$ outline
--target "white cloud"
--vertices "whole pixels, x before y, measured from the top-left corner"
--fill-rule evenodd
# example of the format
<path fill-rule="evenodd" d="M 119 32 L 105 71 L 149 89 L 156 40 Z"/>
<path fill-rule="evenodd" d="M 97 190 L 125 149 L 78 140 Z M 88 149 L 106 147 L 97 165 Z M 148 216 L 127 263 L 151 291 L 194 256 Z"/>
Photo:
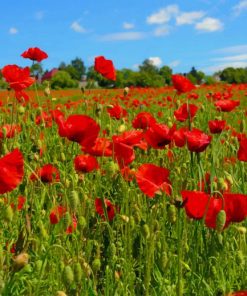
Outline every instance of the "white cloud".
<path fill-rule="evenodd" d="M 71 24 L 70 28 L 74 31 L 80 33 L 86 33 L 86 29 L 80 25 L 81 24 L 77 21 L 75 21 Z"/>
<path fill-rule="evenodd" d="M 247 52 L 247 45 L 235 45 L 237 46 L 233 46 L 219 49 L 214 51 L 215 53 L 230 54 L 243 54 Z"/>
<path fill-rule="evenodd" d="M 164 24 L 170 21 L 171 18 L 179 13 L 179 7 L 176 5 L 170 5 L 166 7 L 161 9 L 157 12 L 147 17 L 147 20 L 146 20 L 148 24 Z"/>
<path fill-rule="evenodd" d="M 146 34 L 142 32 L 121 32 L 117 33 L 107 34 L 100 37 L 100 40 L 103 41 L 116 41 L 139 40 L 144 39 L 146 36 Z"/>
<path fill-rule="evenodd" d="M 220 20 L 215 18 L 208 17 L 206 18 L 205 18 L 200 22 L 195 25 L 195 28 L 198 30 L 206 32 L 213 32 L 218 31 L 223 29 L 223 24 Z"/>
<path fill-rule="evenodd" d="M 198 20 L 202 18 L 205 14 L 203 11 L 194 11 L 192 12 L 184 12 L 180 14 L 176 17 L 176 24 L 178 25 L 193 24 Z"/>
<path fill-rule="evenodd" d="M 181 62 L 179 60 L 176 60 L 172 61 L 169 65 L 169 67 L 174 68 L 178 66 Z"/>
<path fill-rule="evenodd" d="M 228 67 L 239 68 L 243 68 L 247 67 L 247 61 L 245 62 L 232 62 L 216 65 L 212 66 L 202 69 L 202 71 L 208 73 L 212 73 L 223 70 L 224 69 Z"/>
<path fill-rule="evenodd" d="M 168 26 L 160 26 L 155 29 L 153 34 L 158 37 L 161 36 L 165 36 L 169 35 L 170 31 L 171 28 Z"/>
<path fill-rule="evenodd" d="M 153 65 L 157 67 L 160 67 L 162 65 L 162 61 L 160 57 L 151 57 L 147 59 L 149 60 L 149 62 Z"/>
<path fill-rule="evenodd" d="M 236 5 L 232 8 L 234 12 L 235 16 L 237 16 L 241 14 L 244 10 L 247 10 L 247 0 L 243 0 L 241 1 Z"/>
<path fill-rule="evenodd" d="M 18 33 L 18 29 L 14 27 L 11 27 L 9 30 L 9 34 L 14 35 Z"/>
<path fill-rule="evenodd" d="M 247 54 L 240 54 L 242 55 L 229 56 L 217 58 L 211 59 L 214 61 L 227 61 L 236 62 L 243 61 L 247 61 Z"/>
<path fill-rule="evenodd" d="M 41 20 L 44 18 L 44 12 L 43 11 L 39 11 L 35 13 L 35 19 L 40 21 Z"/>
<path fill-rule="evenodd" d="M 128 30 L 131 29 L 132 29 L 136 26 L 132 23 L 126 22 L 123 23 L 123 28 Z"/>

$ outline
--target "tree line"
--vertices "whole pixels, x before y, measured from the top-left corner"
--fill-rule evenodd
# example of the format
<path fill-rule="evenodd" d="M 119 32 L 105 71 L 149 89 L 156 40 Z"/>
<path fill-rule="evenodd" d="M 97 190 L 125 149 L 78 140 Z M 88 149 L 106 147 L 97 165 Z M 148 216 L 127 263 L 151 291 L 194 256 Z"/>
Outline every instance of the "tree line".
<path fill-rule="evenodd" d="M 165 85 L 171 85 L 171 77 L 173 73 L 172 69 L 168 66 L 165 65 L 159 68 L 153 64 L 151 60 L 145 59 L 136 71 L 126 68 L 117 71 L 117 80 L 114 82 L 107 80 L 94 70 L 93 66 L 86 68 L 86 67 L 82 59 L 77 57 L 67 64 L 63 62 L 57 67 L 58 71 L 51 78 L 49 82 L 50 86 L 55 89 L 64 88 L 75 88 L 79 86 L 80 82 L 85 81 L 83 87 L 93 88 L 98 87 L 110 87 L 121 88 L 129 86 L 148 87 L 161 87 Z M 185 76 L 195 84 L 212 84 L 219 81 L 227 83 L 247 83 L 247 68 L 235 68 L 229 67 L 212 75 L 206 75 L 204 72 L 196 70 L 193 66 L 188 73 L 178 73 Z M 31 66 L 31 74 L 35 77 L 40 78 L 49 71 L 44 71 L 41 63 L 36 63 Z M 2 79 L 0 71 L 0 88 L 7 88 L 7 84 Z M 44 84 L 48 82 L 43 82 Z"/>

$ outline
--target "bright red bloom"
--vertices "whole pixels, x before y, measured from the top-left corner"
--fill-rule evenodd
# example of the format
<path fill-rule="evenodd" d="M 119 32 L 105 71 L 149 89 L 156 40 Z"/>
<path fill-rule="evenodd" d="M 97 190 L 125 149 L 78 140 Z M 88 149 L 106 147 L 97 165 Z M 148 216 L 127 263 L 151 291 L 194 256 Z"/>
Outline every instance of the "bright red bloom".
<path fill-rule="evenodd" d="M 31 174 L 30 179 L 34 181 L 39 179 L 43 182 L 46 183 L 59 182 L 60 180 L 60 176 L 59 172 L 57 168 L 50 164 L 46 164 L 41 168 L 37 169 L 36 172 Z"/>
<path fill-rule="evenodd" d="M 144 136 L 146 140 L 149 145 L 156 149 L 162 149 L 171 142 L 172 138 L 173 131 L 172 129 L 170 130 L 165 124 L 153 123 L 147 130 L 144 135 Z"/>
<path fill-rule="evenodd" d="M 226 121 L 224 120 L 210 120 L 209 122 L 208 120 L 208 125 L 211 133 L 213 134 L 217 134 L 222 132 L 224 129 L 226 125 Z"/>
<path fill-rule="evenodd" d="M 103 56 L 99 56 L 95 58 L 95 62 L 94 67 L 95 71 L 96 71 L 106 78 L 110 80 L 116 81 L 116 72 L 112 61 L 110 60 L 105 59 Z"/>
<path fill-rule="evenodd" d="M 194 89 L 195 89 L 195 87 L 188 78 L 185 77 L 181 75 L 172 75 L 172 80 L 174 88 L 179 92 L 177 93 L 184 93 L 189 92 Z"/>
<path fill-rule="evenodd" d="M 175 143 L 176 146 L 182 148 L 180 147 L 184 147 L 186 143 L 186 134 L 188 130 L 188 128 L 184 127 L 183 127 L 179 129 L 174 132 L 172 138 Z"/>
<path fill-rule="evenodd" d="M 77 219 L 75 215 L 73 215 L 72 219 L 72 223 L 71 225 L 67 227 L 66 232 L 67 234 L 71 234 L 72 233 L 76 230 L 77 226 Z"/>
<path fill-rule="evenodd" d="M 74 165 L 75 169 L 77 172 L 88 173 L 99 168 L 99 165 L 97 160 L 95 157 L 88 155 L 79 155 L 74 158 Z"/>
<path fill-rule="evenodd" d="M 136 180 L 141 191 L 147 195 L 148 197 L 153 198 L 157 192 L 165 192 L 169 197 L 171 194 L 171 189 L 172 189 L 170 180 L 169 179 L 169 175 L 170 173 L 168 169 L 157 166 L 153 164 L 142 164 L 138 169 L 136 173 Z"/>
<path fill-rule="evenodd" d="M 117 141 L 130 146 L 135 146 L 139 144 L 143 137 L 143 132 L 141 131 L 134 130 L 130 130 L 125 132 L 117 136 L 113 136 L 113 140 L 116 141 Z"/>
<path fill-rule="evenodd" d="M 27 58 L 34 61 L 40 62 L 45 59 L 49 57 L 48 56 L 47 53 L 41 50 L 37 47 L 33 47 L 35 48 L 30 48 L 22 53 L 21 55 L 23 58 Z"/>
<path fill-rule="evenodd" d="M 237 156 L 239 161 L 247 162 L 247 136 L 246 138 L 242 138 L 239 143 L 240 144 L 238 152 L 237 151 Z"/>
<path fill-rule="evenodd" d="M 5 194 L 3 193 L 9 192 L 15 189 L 21 182 L 24 175 L 24 163 L 23 156 L 19 149 L 15 149 L 1 158 L 0 159 L 0 194 Z"/>
<path fill-rule="evenodd" d="M 187 120 L 190 116 L 191 121 L 193 119 L 196 114 L 198 107 L 196 105 L 192 104 L 188 104 L 188 106 L 185 102 L 180 108 L 175 111 L 174 110 L 174 115 L 178 121 L 183 122 Z"/>
<path fill-rule="evenodd" d="M 226 295 L 229 296 L 247 296 L 247 290 L 243 290 L 243 291 L 232 292 L 232 293 Z"/>
<path fill-rule="evenodd" d="M 88 153 L 94 156 L 105 156 L 107 157 L 112 156 L 112 142 L 105 138 L 97 138 L 95 142 L 94 146 L 92 146 L 82 147 L 82 151 L 83 151 L 86 153 Z"/>
<path fill-rule="evenodd" d="M 22 210 L 23 207 L 26 201 L 26 197 L 22 196 L 18 196 L 18 202 L 17 209 L 18 211 Z"/>
<path fill-rule="evenodd" d="M 194 152 L 203 152 L 207 147 L 210 144 L 212 137 L 202 132 L 202 131 L 198 129 L 194 129 L 191 131 L 186 132 L 187 144 L 189 151 Z"/>
<path fill-rule="evenodd" d="M 57 205 L 59 206 L 54 207 L 51 212 L 49 217 L 50 219 L 50 223 L 53 224 L 53 225 L 58 223 L 64 215 L 66 212 L 67 211 L 65 207 L 61 205 Z"/>
<path fill-rule="evenodd" d="M 133 119 L 132 124 L 133 128 L 140 129 L 146 129 L 151 125 L 149 124 L 155 123 L 156 120 L 155 119 L 149 112 L 141 112 L 136 115 L 137 116 Z"/>
<path fill-rule="evenodd" d="M 35 121 L 36 125 L 45 124 L 46 127 L 51 127 L 52 125 L 52 116 L 47 114 L 45 111 L 42 111 L 40 115 L 37 115 Z"/>
<path fill-rule="evenodd" d="M 240 105 L 240 101 L 238 100 L 220 100 L 216 102 L 214 103 L 216 104 L 214 104 L 217 109 L 223 112 L 229 112 L 236 108 L 236 107 Z"/>
<path fill-rule="evenodd" d="M 2 70 L 2 74 L 6 81 L 7 82 L 9 83 L 10 88 L 14 89 L 16 92 L 21 91 L 26 88 L 30 86 L 35 82 L 35 78 L 31 77 L 30 76 L 30 69 L 29 67 L 21 68 L 19 66 L 15 65 L 6 65 Z"/>
<path fill-rule="evenodd" d="M 244 221 L 247 216 L 247 195 L 242 194 L 228 193 L 228 192 L 223 195 L 225 203 L 225 210 L 228 217 L 229 215 L 231 222 L 239 222 Z"/>
<path fill-rule="evenodd" d="M 5 135 L 6 138 L 12 138 L 16 135 L 15 134 L 20 132 L 21 130 L 21 126 L 19 125 L 14 125 L 16 124 L 10 125 L 12 124 L 6 124 L 1 127 L 0 128 L 0 138 L 3 139 Z"/>
<path fill-rule="evenodd" d="M 108 106 L 107 111 L 110 116 L 111 117 L 118 120 L 122 118 L 127 116 L 127 114 L 128 114 L 126 110 L 119 105 L 115 105 L 111 107 L 109 107 Z"/>
<path fill-rule="evenodd" d="M 85 147 L 89 146 L 93 146 L 97 137 L 99 133 L 100 128 L 96 121 L 90 117 L 86 115 L 71 115 L 66 119 L 68 120 L 64 120 L 62 116 L 57 117 L 57 123 L 59 127 L 59 135 L 62 137 L 66 137 L 71 141 L 78 142 L 81 146 Z"/>
<path fill-rule="evenodd" d="M 135 155 L 133 147 L 126 144 L 122 141 L 118 139 L 117 140 L 117 136 L 113 136 L 113 153 L 114 159 L 116 159 L 120 168 L 122 168 L 126 166 L 131 163 L 135 159 Z"/>
<path fill-rule="evenodd" d="M 105 208 L 108 218 L 109 221 L 112 221 L 114 219 L 115 215 L 115 207 L 111 202 L 110 200 L 106 199 L 104 199 Z M 103 204 L 101 199 L 100 198 L 96 198 L 95 201 L 95 209 L 97 213 L 101 216 L 101 218 L 105 220 L 105 216 Z"/>

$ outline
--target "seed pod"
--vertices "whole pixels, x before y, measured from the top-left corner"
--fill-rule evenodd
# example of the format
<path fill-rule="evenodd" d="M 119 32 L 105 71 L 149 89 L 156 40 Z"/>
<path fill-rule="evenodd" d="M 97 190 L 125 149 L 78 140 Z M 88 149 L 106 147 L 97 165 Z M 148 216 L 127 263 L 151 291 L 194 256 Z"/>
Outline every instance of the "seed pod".
<path fill-rule="evenodd" d="M 69 212 L 67 212 L 64 214 L 63 221 L 66 228 L 70 226 L 71 224 L 71 217 Z"/>
<path fill-rule="evenodd" d="M 99 258 L 95 258 L 92 263 L 92 270 L 95 272 L 99 271 L 101 267 L 101 262 Z"/>
<path fill-rule="evenodd" d="M 57 291 L 56 296 L 67 296 L 67 294 L 65 292 L 61 291 Z"/>
<path fill-rule="evenodd" d="M 130 216 L 130 227 L 132 231 L 135 227 L 135 220 L 133 216 Z"/>
<path fill-rule="evenodd" d="M 68 286 L 69 286 L 73 283 L 74 279 L 74 274 L 72 269 L 69 265 L 65 267 L 63 273 L 63 280 L 65 285 Z"/>
<path fill-rule="evenodd" d="M 75 262 L 74 269 L 74 278 L 76 283 L 80 283 L 82 278 L 83 273 L 82 270 L 81 266 L 79 262 L 77 262 L 76 264 Z"/>
<path fill-rule="evenodd" d="M 160 229 L 160 225 L 158 220 L 156 220 L 158 219 L 154 220 L 153 228 L 153 232 L 158 232 Z"/>
<path fill-rule="evenodd" d="M 18 109 L 18 113 L 21 115 L 25 113 L 25 108 L 23 106 L 19 106 Z"/>
<path fill-rule="evenodd" d="M 47 239 L 48 238 L 48 234 L 41 220 L 39 223 L 39 227 L 42 238 Z"/>
<path fill-rule="evenodd" d="M 78 194 L 77 192 L 73 190 L 72 192 L 71 190 L 70 199 L 70 205 L 73 212 L 76 212 L 79 204 L 79 199 Z"/>
<path fill-rule="evenodd" d="M 9 205 L 5 210 L 4 215 L 4 219 L 5 217 L 6 222 L 11 222 L 13 218 L 14 213 L 12 207 Z"/>
<path fill-rule="evenodd" d="M 224 210 L 220 210 L 218 214 L 217 213 L 216 222 L 216 229 L 218 232 L 222 232 L 222 231 L 224 228 L 226 221 L 226 212 Z"/>
<path fill-rule="evenodd" d="M 64 162 L 66 161 L 66 159 L 65 155 L 62 151 L 60 157 L 61 157 L 61 161 Z"/>
<path fill-rule="evenodd" d="M 113 162 L 115 161 L 111 161 L 109 162 L 108 162 L 107 166 L 107 170 L 108 170 L 111 176 L 115 174 L 119 171 L 119 167 L 118 167 L 117 163 Z"/>
<path fill-rule="evenodd" d="M 88 278 L 91 274 L 91 269 L 88 263 L 84 262 L 83 265 L 83 269 L 85 273 L 87 276 Z"/>
<path fill-rule="evenodd" d="M 122 124 L 118 127 L 118 132 L 121 133 L 125 131 L 126 129 L 126 125 Z"/>
<path fill-rule="evenodd" d="M 49 86 L 45 88 L 44 91 L 44 95 L 47 97 L 49 97 L 51 93 Z"/>
<path fill-rule="evenodd" d="M 170 223 L 174 224 L 176 222 L 177 218 L 177 214 L 175 205 L 170 205 L 168 208 L 167 214 L 168 220 Z"/>
<path fill-rule="evenodd" d="M 37 260 L 35 263 L 35 271 L 38 273 L 40 273 L 43 263 L 42 260 Z"/>
<path fill-rule="evenodd" d="M 229 182 L 232 186 L 234 182 L 233 183 L 233 179 L 231 175 L 227 175 L 226 178 Z"/>
<path fill-rule="evenodd" d="M 117 251 L 116 247 L 114 243 L 111 243 L 109 247 L 108 248 L 109 255 L 110 257 L 114 257 L 116 255 L 116 251 Z"/>
<path fill-rule="evenodd" d="M 145 223 L 142 227 L 142 233 L 143 235 L 147 240 L 150 236 L 150 229 L 148 225 L 146 224 Z"/>
<path fill-rule="evenodd" d="M 246 234 L 247 231 L 246 227 L 240 226 L 236 228 L 240 234 L 244 234 L 242 235 Z"/>

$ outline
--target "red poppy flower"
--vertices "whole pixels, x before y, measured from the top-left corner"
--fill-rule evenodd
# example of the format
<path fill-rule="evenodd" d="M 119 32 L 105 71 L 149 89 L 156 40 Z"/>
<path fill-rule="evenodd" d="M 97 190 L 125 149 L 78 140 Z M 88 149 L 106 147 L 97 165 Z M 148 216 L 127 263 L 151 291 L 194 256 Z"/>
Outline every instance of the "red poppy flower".
<path fill-rule="evenodd" d="M 121 135 L 115 136 L 113 136 L 113 140 L 130 146 L 134 146 L 139 144 L 143 137 L 143 132 L 141 131 L 134 130 L 130 130 L 125 132 L 124 131 Z"/>
<path fill-rule="evenodd" d="M 135 158 L 134 148 L 117 139 L 116 136 L 113 136 L 113 153 L 114 159 L 116 159 L 120 168 L 122 168 L 126 166 L 131 163 Z"/>
<path fill-rule="evenodd" d="M 186 143 L 186 134 L 188 130 L 188 128 L 184 127 L 183 127 L 179 129 L 174 132 L 172 138 L 175 143 L 176 146 L 182 148 L 180 147 L 184 147 Z"/>
<path fill-rule="evenodd" d="M 239 161 L 247 162 L 247 136 L 246 138 L 242 138 L 239 143 L 240 144 L 238 152 L 237 151 L 237 156 Z"/>
<path fill-rule="evenodd" d="M 90 146 L 82 147 L 82 151 L 84 151 L 84 152 L 94 156 L 105 156 L 107 157 L 112 156 L 112 142 L 105 138 L 97 138 L 94 145 L 92 147 Z"/>
<path fill-rule="evenodd" d="M 72 219 L 72 223 L 71 225 L 67 227 L 66 232 L 67 234 L 71 234 L 72 233 L 76 230 L 77 226 L 77 219 L 75 215 L 73 215 Z"/>
<path fill-rule="evenodd" d="M 115 215 L 115 207 L 111 202 L 110 200 L 106 199 L 104 199 L 105 207 L 106 212 L 108 217 L 108 220 L 111 221 L 114 219 Z M 95 201 L 95 209 L 97 213 L 101 216 L 101 218 L 105 220 L 105 215 L 102 200 L 100 198 L 96 198 Z"/>
<path fill-rule="evenodd" d="M 208 125 L 211 133 L 213 134 L 217 134 L 222 132 L 224 129 L 226 125 L 226 121 L 224 120 L 210 120 L 209 122 L 208 120 Z"/>
<path fill-rule="evenodd" d="M 71 115 L 66 119 L 68 120 L 64 120 L 61 115 L 57 119 L 57 123 L 59 127 L 59 135 L 62 137 L 66 137 L 71 141 L 78 142 L 81 146 L 85 147 L 89 146 L 93 146 L 98 135 L 100 128 L 96 121 L 90 117 L 85 115 Z"/>
<path fill-rule="evenodd" d="M 26 201 L 26 197 L 22 196 L 18 196 L 18 200 L 17 209 L 18 211 L 22 210 L 23 207 Z"/>
<path fill-rule="evenodd" d="M 14 125 L 8 124 L 6 124 L 1 127 L 0 128 L 0 138 L 3 139 L 4 137 L 8 138 L 12 138 L 17 134 L 15 133 L 19 133 L 21 130 L 21 126 L 13 124 Z"/>
<path fill-rule="evenodd" d="M 31 174 L 30 179 L 34 181 L 39 179 L 43 182 L 46 183 L 59 182 L 60 180 L 60 176 L 59 172 L 57 168 L 50 164 L 47 164 L 43 166 L 43 167 L 36 170 L 36 173 Z"/>
<path fill-rule="evenodd" d="M 153 123 L 147 130 L 144 135 L 145 138 L 148 144 L 152 147 L 156 149 L 162 149 L 171 142 L 172 138 L 173 131 L 172 129 L 170 130 L 165 124 Z"/>
<path fill-rule="evenodd" d="M 21 182 L 24 175 L 24 163 L 23 156 L 19 149 L 15 149 L 1 158 L 0 159 L 0 194 L 5 194 L 3 193 L 9 192 L 16 188 Z"/>
<path fill-rule="evenodd" d="M 203 152 L 207 147 L 210 144 L 212 137 L 202 132 L 202 131 L 198 129 L 194 129 L 191 131 L 186 132 L 187 144 L 189 151 L 194 152 Z"/>
<path fill-rule="evenodd" d="M 116 72 L 112 61 L 110 60 L 105 59 L 103 56 L 99 56 L 95 58 L 95 62 L 94 67 L 95 71 L 96 71 L 106 78 L 110 80 L 116 81 Z"/>
<path fill-rule="evenodd" d="M 67 211 L 65 207 L 61 205 L 57 205 L 59 206 L 54 207 L 51 212 L 49 217 L 51 225 L 52 223 L 53 225 L 58 223 L 64 215 L 66 212 Z"/>
<path fill-rule="evenodd" d="M 127 116 L 127 111 L 124 109 L 119 105 L 115 105 L 111 107 L 109 107 L 108 106 L 107 111 L 110 116 L 111 117 L 118 120 L 122 118 Z"/>
<path fill-rule="evenodd" d="M 181 75 L 172 75 L 172 80 L 174 88 L 179 92 L 177 93 L 184 93 L 189 92 L 194 89 L 195 89 L 195 87 L 188 78 L 185 77 Z"/>
<path fill-rule="evenodd" d="M 30 76 L 30 69 L 29 67 L 21 68 L 19 66 L 15 65 L 7 65 L 1 70 L 2 72 L 2 74 L 6 81 L 7 82 L 9 83 L 10 88 L 14 89 L 16 92 L 21 91 L 26 88 L 30 86 L 35 82 L 35 78 L 31 77 Z"/>
<path fill-rule="evenodd" d="M 75 157 L 74 161 L 74 165 L 75 169 L 77 172 L 88 173 L 99 168 L 99 165 L 97 160 L 95 157 L 88 155 L 79 155 Z"/>
<path fill-rule="evenodd" d="M 220 100 L 216 102 L 214 103 L 216 104 L 214 104 L 218 110 L 222 111 L 223 112 L 229 112 L 236 108 L 236 107 L 240 105 L 240 101 L 238 100 Z"/>
<path fill-rule="evenodd" d="M 178 121 L 183 122 L 187 120 L 190 116 L 191 121 L 193 119 L 196 114 L 198 107 L 196 105 L 192 104 L 188 104 L 188 106 L 185 102 L 180 108 L 175 111 L 174 110 L 174 115 Z"/>
<path fill-rule="evenodd" d="M 228 296 L 247 296 L 247 290 L 243 291 L 245 290 L 241 291 L 233 292 L 232 293 L 225 295 Z"/>
<path fill-rule="evenodd" d="M 151 123 L 155 123 L 156 120 L 155 119 L 149 112 L 141 112 L 136 115 L 137 116 L 133 119 L 132 124 L 133 128 L 140 129 L 144 129 L 144 130 L 148 128 L 149 127 Z"/>
<path fill-rule="evenodd" d="M 244 221 L 247 216 L 247 195 L 242 194 L 228 193 L 229 192 L 223 194 L 225 205 L 225 209 L 226 213 L 229 218 L 231 222 L 240 222 Z"/>
<path fill-rule="evenodd" d="M 150 198 L 154 197 L 156 193 L 160 191 L 165 193 L 170 196 L 171 194 L 171 183 L 168 177 L 170 173 L 168 169 L 157 166 L 153 164 L 142 164 L 138 169 L 136 173 L 136 177 L 137 183 L 142 192 L 146 194 Z"/>
<path fill-rule="evenodd" d="M 36 125 L 45 124 L 46 127 L 51 127 L 52 125 L 52 116 L 47 114 L 45 111 L 42 111 L 41 114 L 36 116 L 35 121 Z"/>
<path fill-rule="evenodd" d="M 39 47 L 33 47 L 35 48 L 30 48 L 22 53 L 21 55 L 23 58 L 27 58 L 34 61 L 40 62 L 45 59 L 49 57 L 48 56 L 47 53 L 46 53 L 38 48 Z"/>

